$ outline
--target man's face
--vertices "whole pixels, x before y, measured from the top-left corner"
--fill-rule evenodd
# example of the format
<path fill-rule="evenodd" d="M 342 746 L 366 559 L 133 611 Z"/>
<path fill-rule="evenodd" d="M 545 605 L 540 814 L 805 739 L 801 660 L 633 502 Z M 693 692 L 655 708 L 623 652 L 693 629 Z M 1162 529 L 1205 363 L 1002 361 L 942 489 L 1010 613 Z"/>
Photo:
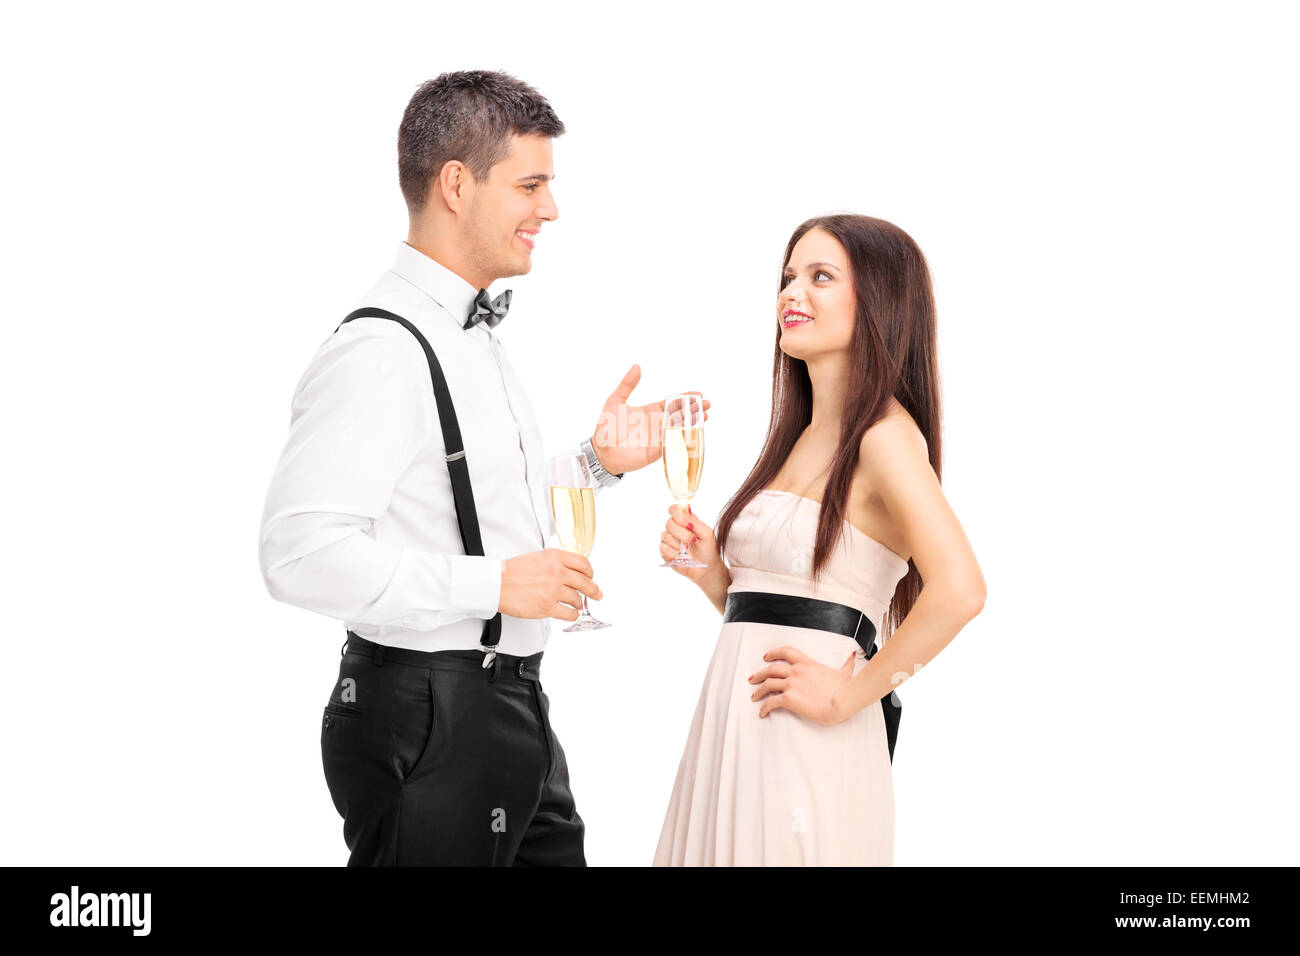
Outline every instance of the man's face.
<path fill-rule="evenodd" d="M 531 269 L 533 249 L 543 222 L 554 221 L 559 215 L 550 191 L 549 183 L 554 177 L 551 138 L 538 134 L 512 135 L 508 155 L 491 168 L 486 179 L 472 182 L 465 224 L 466 248 L 477 272 L 495 279 L 528 273 Z"/>

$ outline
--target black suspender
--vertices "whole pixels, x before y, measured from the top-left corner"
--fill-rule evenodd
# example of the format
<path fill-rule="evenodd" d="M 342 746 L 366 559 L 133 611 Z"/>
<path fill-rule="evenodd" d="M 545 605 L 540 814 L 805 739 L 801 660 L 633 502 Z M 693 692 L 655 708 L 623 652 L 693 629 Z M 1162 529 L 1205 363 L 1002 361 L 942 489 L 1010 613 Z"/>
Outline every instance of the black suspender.
<path fill-rule="evenodd" d="M 335 330 L 353 319 L 365 317 L 376 317 L 397 321 L 416 337 L 426 356 L 439 415 L 459 528 L 465 555 L 484 556 L 477 515 L 463 443 L 451 395 L 440 365 L 429 343 L 416 326 L 403 317 L 379 308 L 362 308 L 350 313 Z M 480 646 L 486 653 L 484 668 L 493 662 L 501 631 L 501 615 L 499 611 L 486 621 Z"/>

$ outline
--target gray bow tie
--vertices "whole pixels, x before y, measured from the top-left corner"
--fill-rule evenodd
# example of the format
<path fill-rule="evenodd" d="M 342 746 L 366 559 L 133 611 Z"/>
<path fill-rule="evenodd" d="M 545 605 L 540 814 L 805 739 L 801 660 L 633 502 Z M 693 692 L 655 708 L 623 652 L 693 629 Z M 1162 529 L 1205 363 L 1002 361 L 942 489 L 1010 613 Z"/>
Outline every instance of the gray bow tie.
<path fill-rule="evenodd" d="M 506 317 L 512 297 L 512 291 L 508 289 L 494 299 L 489 299 L 486 289 L 480 289 L 476 298 L 471 305 L 468 317 L 463 327 L 466 331 L 479 322 L 485 322 L 488 328 L 494 328 Z"/>

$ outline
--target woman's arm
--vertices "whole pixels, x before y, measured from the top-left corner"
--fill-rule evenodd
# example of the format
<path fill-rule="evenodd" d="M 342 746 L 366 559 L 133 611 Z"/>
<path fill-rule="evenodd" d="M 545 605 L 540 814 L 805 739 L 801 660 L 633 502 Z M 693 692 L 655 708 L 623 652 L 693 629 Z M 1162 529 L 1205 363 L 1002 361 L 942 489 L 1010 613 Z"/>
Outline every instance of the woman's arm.
<path fill-rule="evenodd" d="M 724 613 L 727 594 L 731 581 L 731 571 L 723 559 L 719 558 L 710 568 L 706 574 L 697 583 L 717 609 L 720 615 Z"/>
<path fill-rule="evenodd" d="M 691 556 L 704 563 L 707 567 L 674 567 L 675 571 L 695 583 L 708 597 L 720 614 L 724 614 L 727 591 L 731 583 L 731 573 L 718 547 L 713 528 L 686 507 L 676 504 L 668 506 L 669 516 L 660 540 L 660 555 L 669 561 L 678 553 L 679 546 L 684 545 Z"/>
<path fill-rule="evenodd" d="M 904 621 L 856 676 L 833 691 L 831 708 L 841 720 L 876 702 L 934 658 L 983 607 L 986 593 L 984 578 L 963 530 L 945 497 L 929 460 L 923 437 L 908 417 L 892 416 L 871 427 L 864 436 L 860 452 L 870 486 L 876 490 L 903 535 L 924 583 L 920 595 Z"/>

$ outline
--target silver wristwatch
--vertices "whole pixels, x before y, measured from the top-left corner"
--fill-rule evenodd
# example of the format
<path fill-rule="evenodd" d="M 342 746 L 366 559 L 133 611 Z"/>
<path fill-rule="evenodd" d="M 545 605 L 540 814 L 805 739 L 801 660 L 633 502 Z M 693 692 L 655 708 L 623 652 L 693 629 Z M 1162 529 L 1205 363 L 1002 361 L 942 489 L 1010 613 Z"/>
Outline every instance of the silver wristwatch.
<path fill-rule="evenodd" d="M 611 487 L 619 482 L 624 474 L 612 475 L 601 465 L 596 455 L 590 439 L 583 439 L 580 448 L 586 458 L 594 480 L 603 487 Z"/>

